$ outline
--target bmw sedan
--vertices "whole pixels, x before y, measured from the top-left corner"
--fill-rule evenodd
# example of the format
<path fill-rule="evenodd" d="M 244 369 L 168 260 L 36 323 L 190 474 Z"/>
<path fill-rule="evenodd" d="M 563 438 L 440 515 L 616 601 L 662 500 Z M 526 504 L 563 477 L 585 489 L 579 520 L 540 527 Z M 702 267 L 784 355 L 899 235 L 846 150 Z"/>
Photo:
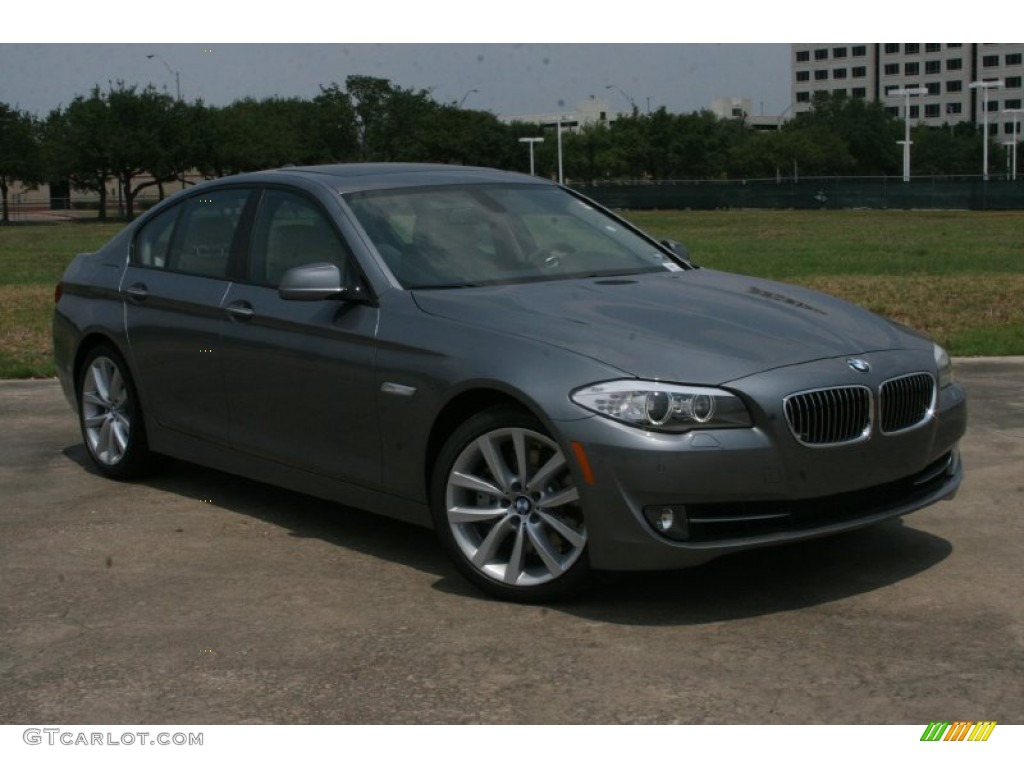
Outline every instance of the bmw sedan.
<path fill-rule="evenodd" d="M 957 445 L 966 427 L 966 402 L 945 351 L 920 333 L 828 296 L 791 286 L 696 267 L 679 244 L 657 241 L 570 189 L 529 176 L 485 169 L 431 165 L 358 164 L 279 169 L 207 182 L 168 198 L 93 253 L 76 256 L 57 287 L 53 334 L 58 377 L 78 416 L 85 445 L 99 472 L 117 480 L 134 477 L 172 456 L 433 528 L 458 569 L 476 586 L 503 599 L 538 602 L 577 591 L 592 569 L 665 569 L 695 565 L 725 553 L 842 532 L 920 509 L 955 493 L 963 477 Z"/>

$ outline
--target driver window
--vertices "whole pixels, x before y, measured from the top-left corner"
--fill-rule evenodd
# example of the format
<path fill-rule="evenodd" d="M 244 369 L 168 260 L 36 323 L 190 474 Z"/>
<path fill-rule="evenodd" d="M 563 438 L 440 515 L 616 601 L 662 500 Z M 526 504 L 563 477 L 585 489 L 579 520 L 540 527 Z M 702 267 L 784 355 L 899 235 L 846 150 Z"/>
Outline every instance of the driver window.
<path fill-rule="evenodd" d="M 346 248 L 325 214 L 311 201 L 300 195 L 279 189 L 268 189 L 264 194 L 254 226 L 250 257 L 247 267 L 247 277 L 253 282 L 270 286 L 277 286 L 285 272 L 294 267 L 312 263 L 328 262 L 336 264 L 342 272 L 344 282 L 348 261 Z"/>

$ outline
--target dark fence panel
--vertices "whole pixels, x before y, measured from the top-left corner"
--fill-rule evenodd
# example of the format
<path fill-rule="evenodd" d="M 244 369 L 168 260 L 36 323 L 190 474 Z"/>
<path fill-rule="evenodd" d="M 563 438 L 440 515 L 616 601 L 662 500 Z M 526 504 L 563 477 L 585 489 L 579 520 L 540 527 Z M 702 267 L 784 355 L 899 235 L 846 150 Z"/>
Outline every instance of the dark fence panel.
<path fill-rule="evenodd" d="M 860 208 L 1006 210 L 1024 210 L 1024 181 L 933 178 L 915 178 L 905 183 L 899 178 L 870 178 L 825 177 L 794 180 L 753 180 L 718 182 L 652 182 L 574 186 L 578 190 L 607 207 L 629 209 L 706 209 L 749 208 L 827 209 Z"/>

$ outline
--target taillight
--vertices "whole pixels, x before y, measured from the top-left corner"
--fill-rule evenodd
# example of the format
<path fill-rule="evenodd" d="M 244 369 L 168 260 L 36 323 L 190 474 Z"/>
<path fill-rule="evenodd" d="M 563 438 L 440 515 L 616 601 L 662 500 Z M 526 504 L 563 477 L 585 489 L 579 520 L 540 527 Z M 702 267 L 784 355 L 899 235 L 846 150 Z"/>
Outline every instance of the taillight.
<path fill-rule="evenodd" d="M 54 300 L 55 304 L 59 302 L 63 292 L 63 286 L 62 282 L 58 282 L 55 287 L 54 294 Z"/>

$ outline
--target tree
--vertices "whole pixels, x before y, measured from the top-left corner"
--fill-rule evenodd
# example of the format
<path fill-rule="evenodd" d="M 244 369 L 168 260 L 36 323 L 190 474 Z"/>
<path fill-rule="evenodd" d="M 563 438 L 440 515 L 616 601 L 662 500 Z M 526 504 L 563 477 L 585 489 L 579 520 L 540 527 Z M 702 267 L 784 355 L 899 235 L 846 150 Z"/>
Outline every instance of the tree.
<path fill-rule="evenodd" d="M 185 169 L 179 165 L 185 161 L 180 152 L 183 138 L 179 113 L 172 98 L 150 86 L 139 93 L 134 86 L 126 87 L 122 81 L 105 94 L 110 124 L 116 138 L 111 144 L 111 165 L 122 192 L 125 218 L 134 219 L 135 199 L 142 190 L 177 178 Z M 138 184 L 135 178 L 148 173 L 152 179 Z"/>
<path fill-rule="evenodd" d="M 802 113 L 783 127 L 783 132 L 803 133 L 809 141 L 823 145 L 832 144 L 836 138 L 846 147 L 845 155 L 853 158 L 853 167 L 841 168 L 846 163 L 837 163 L 823 173 L 851 173 L 863 175 L 900 174 L 902 157 L 897 141 L 902 139 L 902 126 L 898 120 L 885 111 L 885 107 L 880 102 L 849 98 L 842 94 L 820 94 L 815 97 L 810 111 Z"/>
<path fill-rule="evenodd" d="M 11 183 L 16 180 L 23 183 L 32 184 L 42 181 L 42 167 L 36 120 L 27 113 L 0 103 L 0 197 L 2 197 L 2 214 L 0 214 L 0 223 L 10 223 L 8 192 Z"/>
<path fill-rule="evenodd" d="M 96 85 L 88 97 L 76 96 L 66 108 L 58 107 L 49 114 L 43 127 L 43 143 L 47 166 L 52 178 L 67 178 L 76 189 L 96 192 L 99 197 L 99 220 L 106 220 L 107 180 L 114 175 L 113 159 L 115 135 L 106 100 Z"/>

